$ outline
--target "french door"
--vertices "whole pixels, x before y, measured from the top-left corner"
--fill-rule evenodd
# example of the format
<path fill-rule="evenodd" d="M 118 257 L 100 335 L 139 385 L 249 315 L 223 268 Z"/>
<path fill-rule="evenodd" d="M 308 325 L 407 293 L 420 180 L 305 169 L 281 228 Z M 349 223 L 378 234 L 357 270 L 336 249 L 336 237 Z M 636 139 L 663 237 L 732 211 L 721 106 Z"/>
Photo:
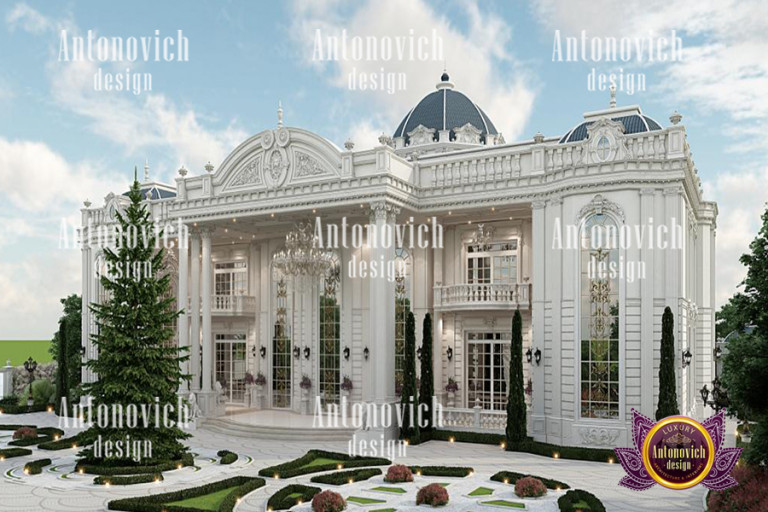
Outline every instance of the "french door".
<path fill-rule="evenodd" d="M 241 404 L 245 403 L 246 346 L 246 334 L 215 334 L 216 341 L 215 374 L 216 381 L 220 383 L 226 394 L 227 403 Z"/>
<path fill-rule="evenodd" d="M 466 334 L 468 355 L 467 366 L 467 407 L 473 407 L 478 403 L 483 409 L 494 410 L 503 410 L 506 405 L 508 389 L 510 345 L 511 332 L 469 332 Z"/>

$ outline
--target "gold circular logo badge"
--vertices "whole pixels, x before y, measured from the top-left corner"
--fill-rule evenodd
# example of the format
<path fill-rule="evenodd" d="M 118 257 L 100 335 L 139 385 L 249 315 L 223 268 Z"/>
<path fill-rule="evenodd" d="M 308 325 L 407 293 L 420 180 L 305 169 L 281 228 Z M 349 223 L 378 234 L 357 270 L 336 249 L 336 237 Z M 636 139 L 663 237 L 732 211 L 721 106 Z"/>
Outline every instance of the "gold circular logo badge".
<path fill-rule="evenodd" d="M 685 489 L 698 485 L 709 473 L 715 460 L 715 449 L 711 436 L 701 424 L 690 418 L 682 416 L 673 416 L 660 421 L 649 431 L 644 440 L 642 454 L 645 468 L 652 479 L 663 486 L 673 489 Z"/>

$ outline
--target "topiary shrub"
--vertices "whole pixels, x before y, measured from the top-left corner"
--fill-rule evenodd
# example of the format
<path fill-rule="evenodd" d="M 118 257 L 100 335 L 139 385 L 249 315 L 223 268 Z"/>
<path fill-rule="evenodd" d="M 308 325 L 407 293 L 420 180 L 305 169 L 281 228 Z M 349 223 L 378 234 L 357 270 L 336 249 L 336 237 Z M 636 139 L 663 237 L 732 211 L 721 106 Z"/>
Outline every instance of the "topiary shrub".
<path fill-rule="evenodd" d="M 315 495 L 312 500 L 312 508 L 314 512 L 340 512 L 346 508 L 346 502 L 340 494 L 331 490 L 325 490 Z"/>
<path fill-rule="evenodd" d="M 56 391 L 54 386 L 50 380 L 45 379 L 43 380 L 36 380 L 32 383 L 31 388 L 32 397 L 33 401 L 36 406 L 46 405 L 54 402 Z"/>
<path fill-rule="evenodd" d="M 522 498 L 534 498 L 543 496 L 548 492 L 545 486 L 540 479 L 532 477 L 524 477 L 516 481 L 515 486 L 515 494 Z"/>
<path fill-rule="evenodd" d="M 569 485 L 563 482 L 538 476 L 508 471 L 501 471 L 491 476 L 491 480 L 513 485 L 520 479 L 526 477 L 530 477 L 538 479 L 544 484 L 547 489 L 556 490 L 561 490 L 570 489 Z"/>
<path fill-rule="evenodd" d="M 293 484 L 285 487 L 278 491 L 269 498 L 267 502 L 267 508 L 273 510 L 286 510 L 291 508 L 300 502 L 306 502 L 312 500 L 316 494 L 321 491 L 319 488 L 297 484 Z"/>
<path fill-rule="evenodd" d="M 433 483 L 419 489 L 416 500 L 417 505 L 427 504 L 433 506 L 433 507 L 446 505 L 449 500 L 449 495 L 447 489 L 438 483 Z"/>
<path fill-rule="evenodd" d="M 311 478 L 311 482 L 335 485 L 343 485 L 348 483 L 367 480 L 382 473 L 381 469 L 375 468 L 368 469 L 363 469 L 331 473 L 322 475 L 318 475 Z"/>
<path fill-rule="evenodd" d="M 12 438 L 14 440 L 30 440 L 37 439 L 38 436 L 37 429 L 33 427 L 26 427 L 26 426 L 18 429 L 13 433 Z"/>
<path fill-rule="evenodd" d="M 462 478 L 471 475 L 475 470 L 471 467 L 434 466 L 411 466 L 410 468 L 412 472 L 422 476 L 433 476 L 456 477 Z"/>
<path fill-rule="evenodd" d="M 220 464 L 224 465 L 228 465 L 233 463 L 238 460 L 238 456 L 236 453 L 226 450 L 222 450 L 216 453 L 220 458 Z"/>
<path fill-rule="evenodd" d="M 155 482 L 159 482 L 164 480 L 162 473 L 158 473 L 154 474 L 151 473 L 147 474 L 142 474 L 126 476 L 96 476 L 93 481 L 96 485 L 132 485 Z"/>
<path fill-rule="evenodd" d="M 601 501 L 595 495 L 583 490 L 570 490 L 558 499 L 558 507 L 560 512 L 607 512 Z M 583 504 L 587 505 L 586 509 Z M 710 508 L 711 512 L 715 512 Z"/>
<path fill-rule="evenodd" d="M 404 465 L 394 465 L 388 468 L 387 473 L 384 479 L 387 483 L 392 483 L 413 482 L 413 475 L 411 470 L 408 466 Z"/>
<path fill-rule="evenodd" d="M 23 470 L 25 474 L 30 475 L 36 475 L 41 473 L 43 468 L 51 464 L 52 463 L 51 459 L 45 458 L 47 459 L 43 459 L 32 461 L 26 464 L 25 465 Z"/>

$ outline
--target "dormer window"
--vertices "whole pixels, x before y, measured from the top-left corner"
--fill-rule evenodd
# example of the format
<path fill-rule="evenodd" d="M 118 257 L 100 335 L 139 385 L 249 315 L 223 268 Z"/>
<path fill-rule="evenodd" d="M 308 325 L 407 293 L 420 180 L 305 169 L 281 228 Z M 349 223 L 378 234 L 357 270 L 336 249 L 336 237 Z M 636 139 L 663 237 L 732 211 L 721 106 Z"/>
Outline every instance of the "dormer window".
<path fill-rule="evenodd" d="M 604 134 L 598 141 L 596 148 L 598 157 L 600 161 L 606 161 L 610 153 L 611 146 L 610 142 Z"/>

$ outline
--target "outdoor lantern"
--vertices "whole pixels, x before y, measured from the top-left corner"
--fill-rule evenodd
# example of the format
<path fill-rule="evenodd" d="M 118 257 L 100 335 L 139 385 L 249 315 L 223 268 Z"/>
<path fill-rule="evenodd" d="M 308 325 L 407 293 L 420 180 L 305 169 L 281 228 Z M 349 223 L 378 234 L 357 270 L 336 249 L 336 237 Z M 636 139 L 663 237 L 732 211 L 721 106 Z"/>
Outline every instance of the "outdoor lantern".
<path fill-rule="evenodd" d="M 310 357 L 311 351 L 310 347 L 305 347 L 304 350 L 304 355 L 305 359 L 309 359 Z"/>
<path fill-rule="evenodd" d="M 449 347 L 446 352 L 448 360 L 451 361 L 453 356 L 453 349 L 450 347 Z"/>
<path fill-rule="evenodd" d="M 710 392 L 706 384 L 705 384 L 701 390 L 700 391 L 701 396 L 704 403 L 706 405 Z"/>
<path fill-rule="evenodd" d="M 532 361 L 533 354 L 531 348 L 528 348 L 525 354 L 527 362 L 530 364 Z"/>
<path fill-rule="evenodd" d="M 83 344 L 80 349 L 81 355 L 83 357 L 85 356 L 86 352 L 86 348 Z"/>
<path fill-rule="evenodd" d="M 293 353 L 294 357 L 298 359 L 300 356 L 300 348 L 297 346 L 295 346 L 293 350 Z"/>
<path fill-rule="evenodd" d="M 692 355 L 689 349 L 687 348 L 683 351 L 682 356 L 682 362 L 683 368 L 684 368 L 690 365 L 692 359 Z"/>
<path fill-rule="evenodd" d="M 422 358 L 422 349 L 420 346 L 417 350 L 417 356 L 419 360 Z"/>
<path fill-rule="evenodd" d="M 343 355 L 345 360 L 348 360 L 350 356 L 350 351 L 349 347 L 345 347 L 343 351 Z"/>
<path fill-rule="evenodd" d="M 537 366 L 541 364 L 540 363 L 542 356 L 541 350 L 537 348 L 534 353 L 534 358 Z"/>
<path fill-rule="evenodd" d="M 262 346 L 260 349 L 260 354 L 262 358 L 265 358 L 266 356 L 267 350 L 265 346 Z"/>
<path fill-rule="evenodd" d="M 368 347 L 365 347 L 363 353 L 365 360 L 367 360 L 369 359 L 369 355 L 370 353 Z"/>
<path fill-rule="evenodd" d="M 252 356 L 256 357 L 256 347 L 255 344 L 252 348 L 251 346 L 251 352 Z"/>
<path fill-rule="evenodd" d="M 714 356 L 716 359 L 720 359 L 722 356 L 722 350 L 720 346 L 716 346 L 716 347 L 713 352 Z"/>
<path fill-rule="evenodd" d="M 25 370 L 29 372 L 30 376 L 30 385 L 34 378 L 34 373 L 36 369 L 38 364 L 37 363 L 32 357 L 29 357 L 27 361 L 25 361 L 23 367 L 24 365 Z"/>

